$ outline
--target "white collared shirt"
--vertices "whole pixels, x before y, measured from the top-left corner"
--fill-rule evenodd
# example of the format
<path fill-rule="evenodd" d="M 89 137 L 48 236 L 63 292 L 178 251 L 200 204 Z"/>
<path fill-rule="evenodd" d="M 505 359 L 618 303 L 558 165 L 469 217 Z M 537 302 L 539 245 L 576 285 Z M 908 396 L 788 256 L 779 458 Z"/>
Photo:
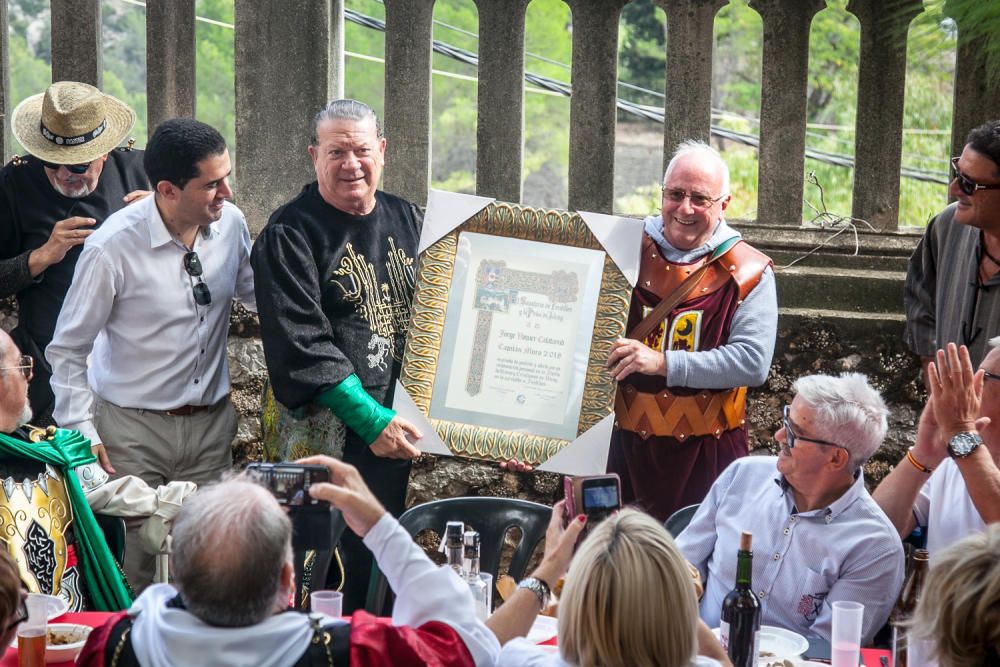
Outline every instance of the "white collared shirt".
<path fill-rule="evenodd" d="M 243 213 L 227 201 L 220 219 L 199 231 L 192 249 L 198 254 L 203 270 L 202 278 L 211 291 L 211 304 L 199 307 L 193 298 L 194 279 L 184 269 L 183 257 L 189 250 L 166 229 L 152 196 L 112 214 L 86 241 L 45 357 L 52 366 L 52 386 L 55 397 L 54 418 L 61 427 L 77 429 L 94 442 L 101 442 L 93 424 L 94 395 L 121 407 L 167 410 L 187 405 L 212 405 L 227 395 L 230 384 L 226 347 L 232 299 L 255 311 L 249 234 Z"/>
<path fill-rule="evenodd" d="M 675 540 L 683 555 L 700 570 L 706 589 L 700 605 L 700 617 L 711 627 L 718 627 L 724 598 L 735 585 L 738 544 L 742 530 L 753 532 L 752 584 L 762 606 L 762 624 L 779 626 L 805 635 L 831 640 L 832 602 L 839 600 L 860 602 L 865 606 L 861 645 L 867 645 L 887 619 L 902 585 L 904 566 L 902 543 L 894 527 L 866 490 L 860 472 L 849 490 L 827 507 L 804 512 L 796 511 L 793 492 L 776 468 L 776 456 L 750 456 L 735 460 L 719 476 L 688 526 Z"/>

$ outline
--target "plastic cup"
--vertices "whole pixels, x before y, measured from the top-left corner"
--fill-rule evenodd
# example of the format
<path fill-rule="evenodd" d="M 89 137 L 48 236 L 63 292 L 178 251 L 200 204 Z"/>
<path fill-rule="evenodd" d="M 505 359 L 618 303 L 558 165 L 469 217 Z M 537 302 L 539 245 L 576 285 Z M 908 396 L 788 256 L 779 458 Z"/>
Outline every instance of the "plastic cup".
<path fill-rule="evenodd" d="M 832 667 L 857 667 L 859 660 L 861 635 L 864 607 L 861 603 L 845 601 L 834 601 L 832 605 Z"/>
<path fill-rule="evenodd" d="M 493 606 L 493 575 L 488 573 L 480 573 L 479 577 L 485 584 L 485 601 L 486 616 L 491 615 Z"/>
<path fill-rule="evenodd" d="M 334 618 L 340 618 L 342 614 L 343 593 L 330 590 L 313 591 L 310 595 L 310 608 L 312 612 L 322 614 Z"/>

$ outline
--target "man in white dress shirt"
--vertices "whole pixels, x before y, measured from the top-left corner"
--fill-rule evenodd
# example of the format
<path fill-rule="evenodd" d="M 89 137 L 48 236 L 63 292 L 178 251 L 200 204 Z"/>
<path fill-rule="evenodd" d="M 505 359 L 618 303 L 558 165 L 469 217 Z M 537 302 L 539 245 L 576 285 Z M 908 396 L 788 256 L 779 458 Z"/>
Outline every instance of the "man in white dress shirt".
<path fill-rule="evenodd" d="M 237 416 L 229 398 L 230 382 L 226 350 L 231 305 L 234 298 L 255 311 L 248 231 L 243 214 L 229 201 L 231 162 L 223 137 L 209 125 L 190 119 L 173 119 L 161 123 L 145 148 L 144 167 L 155 195 L 114 214 L 86 242 L 46 356 L 53 368 L 54 416 L 60 426 L 81 431 L 90 440 L 103 466 L 114 475 L 136 475 L 154 488 L 176 478 L 205 484 L 231 467 L 231 444 L 237 429 Z M 136 559 L 129 556 L 125 567 L 133 584 L 141 587 L 148 579 L 151 562 L 147 561 L 141 572 L 132 568 Z"/>

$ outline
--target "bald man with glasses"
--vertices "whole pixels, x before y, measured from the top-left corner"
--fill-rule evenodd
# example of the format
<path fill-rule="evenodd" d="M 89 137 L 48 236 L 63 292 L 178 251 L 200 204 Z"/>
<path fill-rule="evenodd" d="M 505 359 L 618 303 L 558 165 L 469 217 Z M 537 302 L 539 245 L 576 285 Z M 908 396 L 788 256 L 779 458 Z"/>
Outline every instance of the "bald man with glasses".
<path fill-rule="evenodd" d="M 638 282 L 633 292 L 626 337 L 614 342 L 607 364 L 618 385 L 615 426 L 607 468 L 621 477 L 624 502 L 637 504 L 661 521 L 678 509 L 701 500 L 719 474 L 731 461 L 748 454 L 745 408 L 747 387 L 763 384 L 768 374 L 776 338 L 777 304 L 771 259 L 745 242 L 723 218 L 731 197 L 728 168 L 719 153 L 705 143 L 690 141 L 679 146 L 665 171 L 661 215 L 646 219 Z"/>
<path fill-rule="evenodd" d="M 929 222 L 922 238 L 910 259 L 905 283 L 904 302 L 907 317 L 904 339 L 910 350 L 921 356 L 925 372 L 936 351 L 951 343 L 967 346 L 973 367 L 982 361 L 988 350 L 987 341 L 1000 334 L 1000 119 L 986 123 L 970 131 L 960 156 L 951 159 L 952 177 L 948 194 L 955 200 Z"/>

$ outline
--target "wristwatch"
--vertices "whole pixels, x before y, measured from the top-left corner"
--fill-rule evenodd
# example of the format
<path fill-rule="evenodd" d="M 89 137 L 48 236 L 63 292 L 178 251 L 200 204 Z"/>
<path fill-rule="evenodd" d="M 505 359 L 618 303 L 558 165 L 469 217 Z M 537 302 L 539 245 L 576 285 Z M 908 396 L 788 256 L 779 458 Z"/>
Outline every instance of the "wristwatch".
<path fill-rule="evenodd" d="M 551 593 L 548 584 L 536 577 L 527 577 L 519 582 L 517 587 L 530 590 L 538 597 L 541 607 L 544 610 L 548 605 Z"/>
<path fill-rule="evenodd" d="M 977 432 L 959 432 L 950 439 L 947 446 L 948 453 L 954 459 L 958 459 L 967 457 L 981 445 L 983 444 L 983 440 Z"/>

